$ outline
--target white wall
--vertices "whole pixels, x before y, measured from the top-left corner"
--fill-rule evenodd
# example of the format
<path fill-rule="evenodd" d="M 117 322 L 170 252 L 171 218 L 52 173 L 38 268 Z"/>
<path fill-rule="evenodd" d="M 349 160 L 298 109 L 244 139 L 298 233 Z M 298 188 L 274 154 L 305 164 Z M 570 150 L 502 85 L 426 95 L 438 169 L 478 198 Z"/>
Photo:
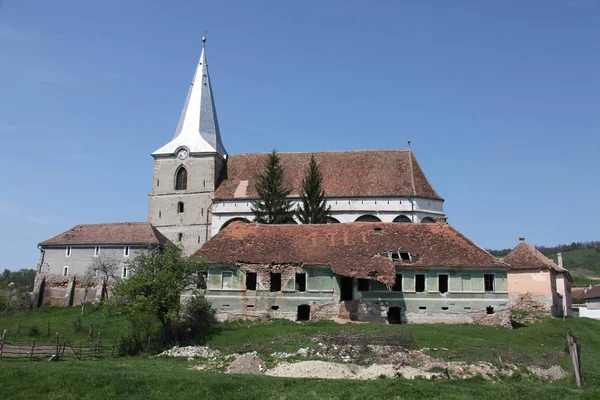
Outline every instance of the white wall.
<path fill-rule="evenodd" d="M 583 307 L 579 306 L 579 317 L 584 317 L 596 319 L 600 319 L 600 309 L 588 309 L 587 307 Z"/>
<path fill-rule="evenodd" d="M 443 216 L 443 202 L 439 200 L 400 198 L 336 198 L 327 200 L 331 208 L 331 216 L 343 223 L 353 222 L 359 217 L 365 215 L 374 215 L 384 222 L 391 222 L 400 215 L 405 215 L 414 222 L 420 222 L 424 218 L 429 217 L 434 219 Z M 217 200 L 212 207 L 212 223 L 211 232 L 212 236 L 216 235 L 224 224 L 234 218 L 245 218 L 253 221 L 253 215 L 251 209 L 252 201 L 244 200 Z M 298 201 L 293 200 L 294 206 Z"/>

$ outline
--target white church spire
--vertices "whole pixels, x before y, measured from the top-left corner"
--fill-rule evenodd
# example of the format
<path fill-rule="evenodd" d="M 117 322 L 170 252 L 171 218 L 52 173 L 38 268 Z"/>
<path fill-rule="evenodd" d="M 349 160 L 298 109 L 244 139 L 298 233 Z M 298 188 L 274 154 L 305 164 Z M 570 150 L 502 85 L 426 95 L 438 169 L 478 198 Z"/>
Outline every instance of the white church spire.
<path fill-rule="evenodd" d="M 203 45 L 201 55 L 180 118 L 174 137 L 170 142 L 153 153 L 153 155 L 161 155 L 174 154 L 179 148 L 186 147 L 190 153 L 197 153 L 216 152 L 225 158 L 227 154 L 221 140 L 219 127 L 205 52 L 206 37 L 202 38 Z"/>

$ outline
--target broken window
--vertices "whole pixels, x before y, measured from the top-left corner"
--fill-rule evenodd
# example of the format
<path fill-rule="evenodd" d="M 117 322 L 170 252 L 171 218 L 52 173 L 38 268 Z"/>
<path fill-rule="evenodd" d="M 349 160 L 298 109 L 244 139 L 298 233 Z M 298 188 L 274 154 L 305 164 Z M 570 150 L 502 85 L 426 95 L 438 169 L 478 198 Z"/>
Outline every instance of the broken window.
<path fill-rule="evenodd" d="M 405 251 L 391 251 L 393 252 L 388 252 L 388 256 L 390 256 L 391 257 L 393 261 L 411 261 L 411 256 L 409 252 Z"/>
<path fill-rule="evenodd" d="M 232 286 L 232 279 L 233 273 L 230 271 L 223 271 L 222 274 L 222 289 L 230 289 Z"/>
<path fill-rule="evenodd" d="M 395 282 L 393 286 L 392 287 L 392 291 L 397 291 L 402 292 L 402 274 L 396 274 Z"/>
<path fill-rule="evenodd" d="M 424 292 L 425 290 L 425 277 L 427 277 L 423 274 L 415 274 L 415 291 L 418 292 Z"/>
<path fill-rule="evenodd" d="M 348 301 L 353 299 L 353 279 L 349 277 L 341 277 L 340 280 L 340 300 L 343 301 Z"/>
<path fill-rule="evenodd" d="M 448 292 L 448 282 L 449 276 L 445 274 L 441 274 L 439 275 L 438 276 L 438 290 L 440 293 L 444 293 Z"/>
<path fill-rule="evenodd" d="M 400 257 L 402 260 L 403 261 L 410 261 L 411 259 L 409 252 L 399 252 L 400 256 Z"/>
<path fill-rule="evenodd" d="M 295 290 L 301 292 L 305 292 L 306 290 L 306 274 L 304 273 L 297 273 L 295 276 Z"/>
<path fill-rule="evenodd" d="M 494 314 L 494 308 L 492 306 L 488 306 L 487 308 L 486 306 L 486 313 L 489 314 Z"/>
<path fill-rule="evenodd" d="M 484 274 L 484 290 L 487 292 L 493 292 L 495 289 L 495 279 L 494 274 Z"/>
<path fill-rule="evenodd" d="M 256 290 L 257 282 L 257 274 L 254 272 L 247 272 L 246 275 L 246 289 L 249 290 Z"/>
<path fill-rule="evenodd" d="M 270 276 L 270 291 L 273 292 L 277 292 L 281 291 L 281 273 L 271 273 Z"/>
<path fill-rule="evenodd" d="M 369 291 L 370 287 L 369 280 L 367 279 L 358 279 L 358 290 L 362 292 L 363 291 Z"/>

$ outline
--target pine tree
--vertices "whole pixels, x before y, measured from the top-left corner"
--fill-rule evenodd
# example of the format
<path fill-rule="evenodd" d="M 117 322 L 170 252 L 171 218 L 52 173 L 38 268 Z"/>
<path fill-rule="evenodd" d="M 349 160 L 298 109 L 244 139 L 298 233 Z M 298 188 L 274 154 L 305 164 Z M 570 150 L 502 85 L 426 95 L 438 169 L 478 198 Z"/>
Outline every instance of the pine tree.
<path fill-rule="evenodd" d="M 252 211 L 255 216 L 255 222 L 269 224 L 282 224 L 293 223 L 293 215 L 292 204 L 288 201 L 287 197 L 292 190 L 284 187 L 283 179 L 284 169 L 280 162 L 280 158 L 275 149 L 269 155 L 264 163 L 264 170 L 260 176 L 255 187 L 260 199 L 252 203 Z"/>
<path fill-rule="evenodd" d="M 301 198 L 301 205 L 298 206 L 296 213 L 301 223 L 306 224 L 312 224 L 327 223 L 330 216 L 330 206 L 327 205 L 324 192 L 322 188 L 322 175 L 313 154 L 311 158 L 309 166 L 302 181 Z"/>

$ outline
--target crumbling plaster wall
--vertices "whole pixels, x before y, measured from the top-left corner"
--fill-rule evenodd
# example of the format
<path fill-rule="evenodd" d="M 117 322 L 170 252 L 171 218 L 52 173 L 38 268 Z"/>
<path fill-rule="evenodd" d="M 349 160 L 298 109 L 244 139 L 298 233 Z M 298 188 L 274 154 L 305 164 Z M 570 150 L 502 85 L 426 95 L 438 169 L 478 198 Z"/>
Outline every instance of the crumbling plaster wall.
<path fill-rule="evenodd" d="M 508 274 L 508 283 L 510 304 L 512 308 L 530 310 L 536 309 L 546 313 L 551 313 L 556 299 L 556 291 L 552 290 L 553 286 L 552 281 L 553 277 L 550 271 L 532 270 L 517 271 L 512 269 Z M 532 302 L 538 303 L 539 307 L 530 303 Z"/>

